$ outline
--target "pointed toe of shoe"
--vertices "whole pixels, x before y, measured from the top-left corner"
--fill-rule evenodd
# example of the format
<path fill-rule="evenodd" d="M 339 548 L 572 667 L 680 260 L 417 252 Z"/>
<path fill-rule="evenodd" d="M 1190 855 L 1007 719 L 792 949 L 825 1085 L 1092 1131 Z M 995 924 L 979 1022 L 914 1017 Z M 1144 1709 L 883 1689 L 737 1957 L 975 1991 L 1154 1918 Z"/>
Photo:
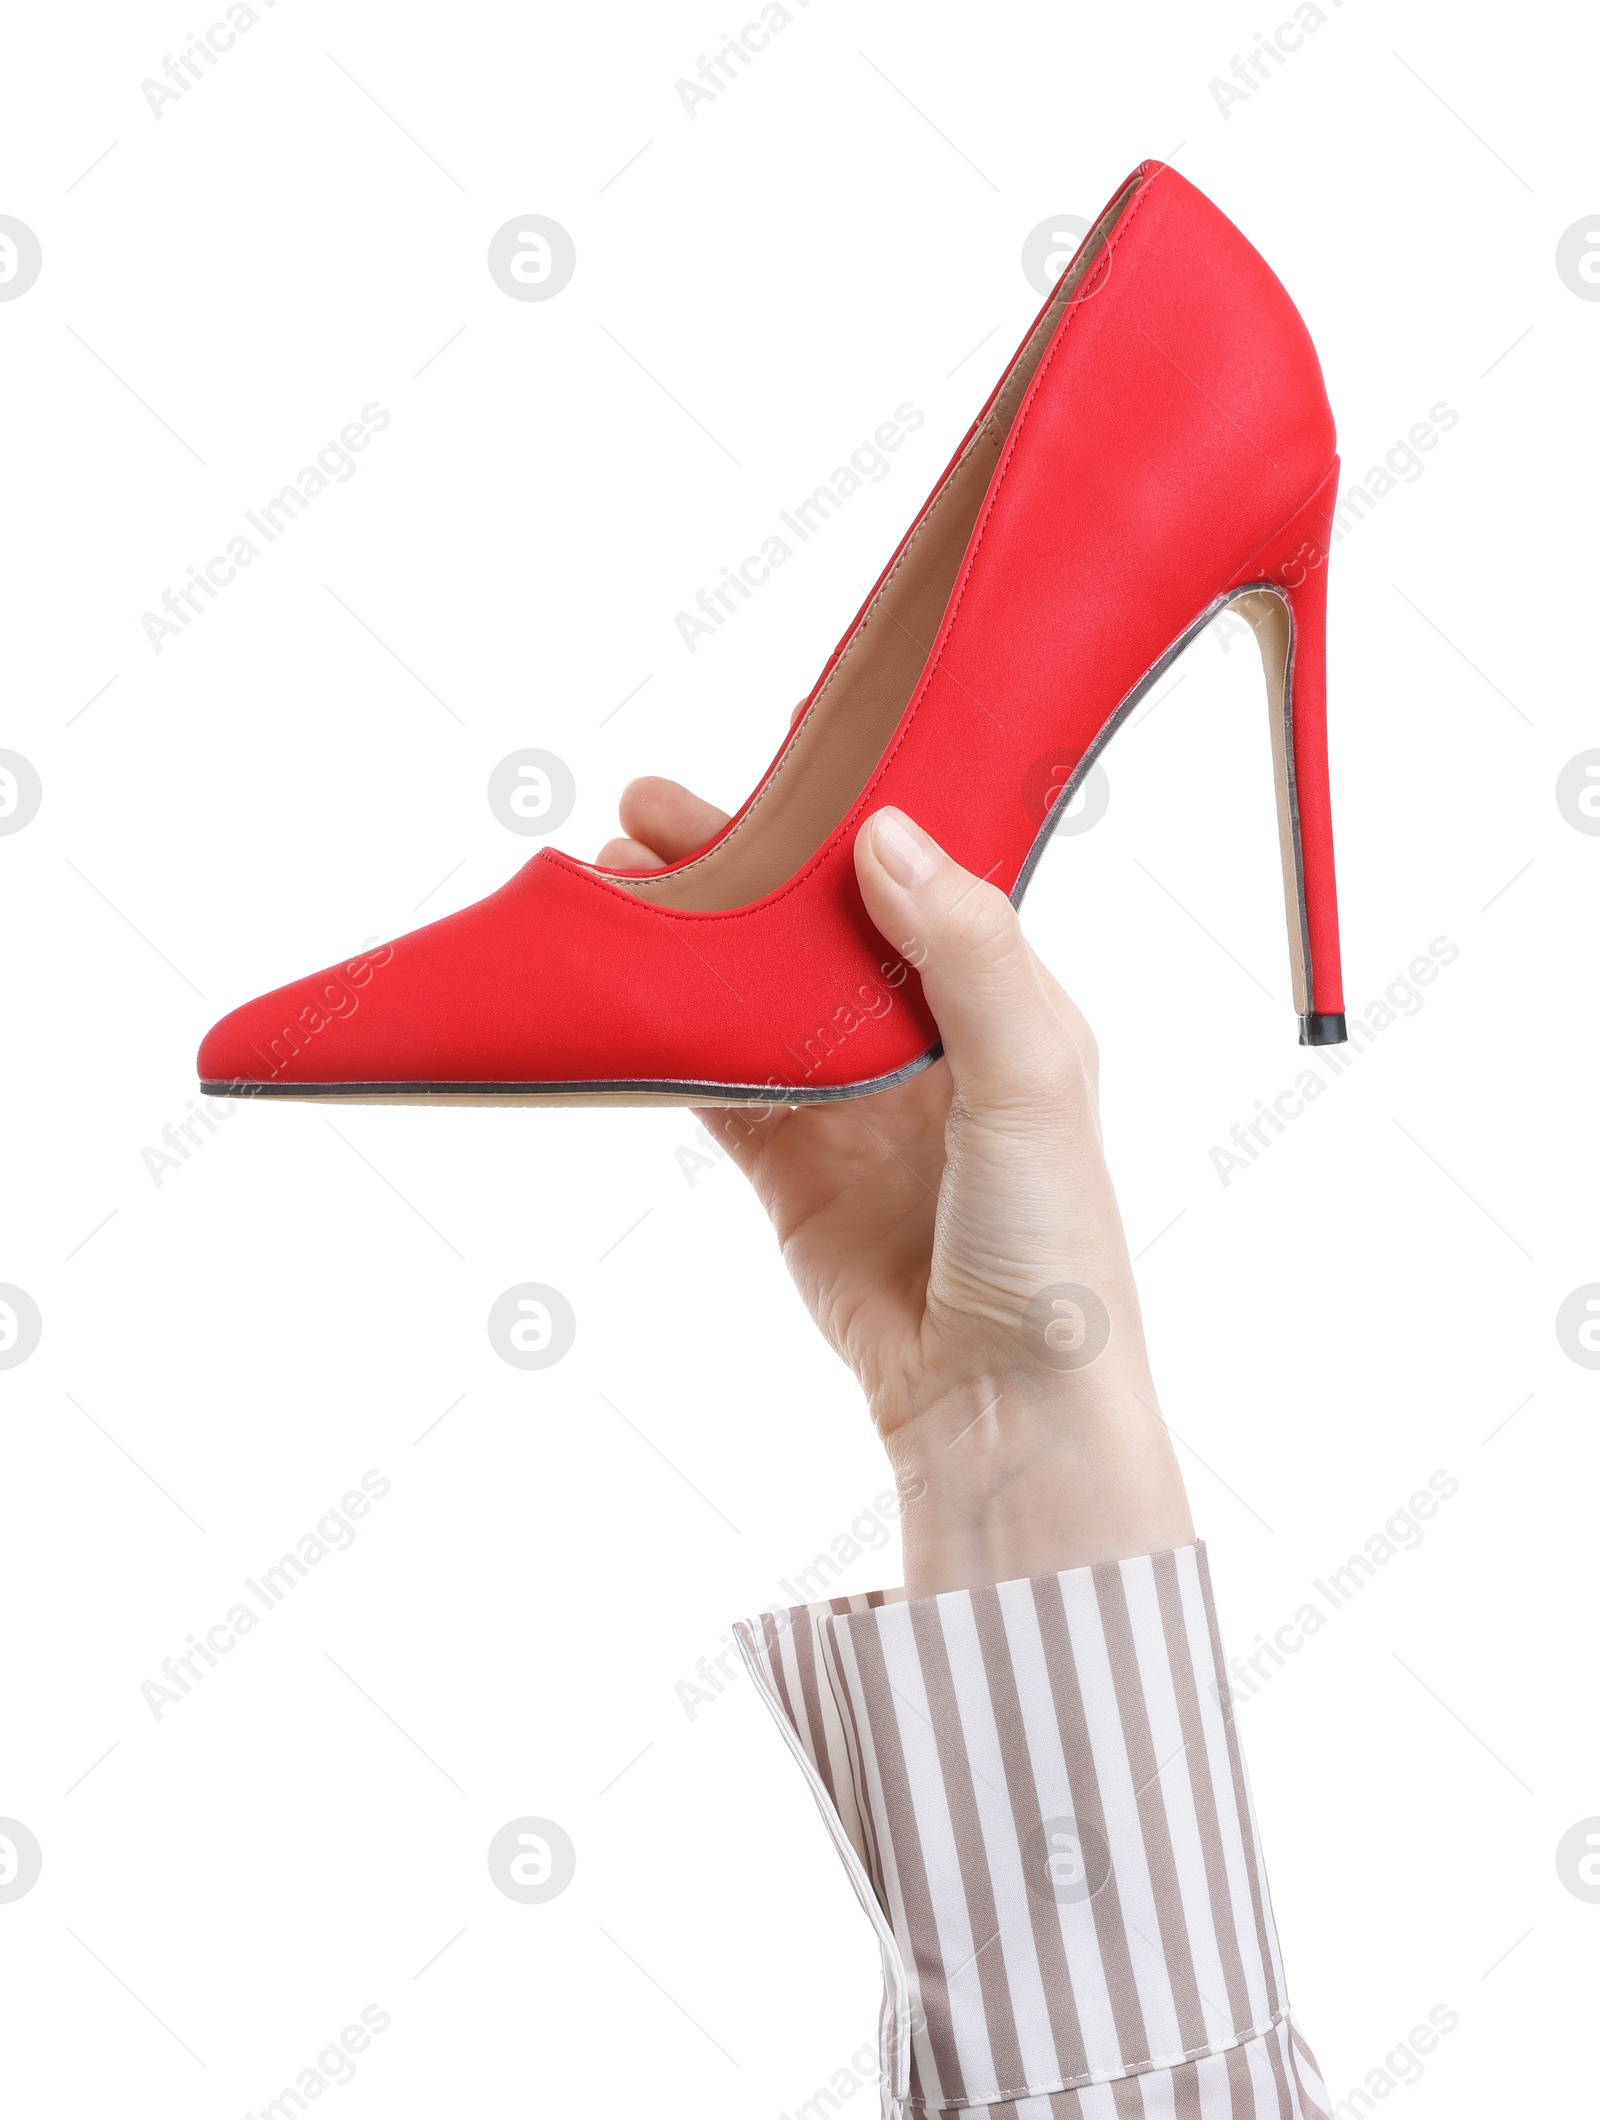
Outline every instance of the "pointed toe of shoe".
<path fill-rule="evenodd" d="M 604 1083 L 640 1070 L 642 1048 L 651 1049 L 649 1005 L 640 998 L 661 992 L 663 965 L 629 955 L 628 936 L 668 949 L 659 924 L 617 893 L 597 889 L 570 863 L 545 851 L 486 900 L 251 1000 L 215 1024 L 199 1050 L 201 1086 L 214 1093 L 266 1097 L 542 1096 Z"/>
<path fill-rule="evenodd" d="M 201 1088 L 208 1095 L 239 1089 L 249 1080 L 247 1069 L 252 1014 L 260 1003 L 251 1003 L 229 1013 L 212 1026 L 201 1042 L 197 1055 L 196 1068 Z"/>
<path fill-rule="evenodd" d="M 358 1082 L 403 1079 L 407 1069 L 377 1020 L 384 1011 L 373 1006 L 377 973 L 392 960 L 395 946 L 386 944 L 253 999 L 221 1018 L 204 1037 L 196 1060 L 202 1090 L 215 1094 L 264 1094 L 275 1090 L 305 1092 L 320 1086 L 341 1089 Z"/>

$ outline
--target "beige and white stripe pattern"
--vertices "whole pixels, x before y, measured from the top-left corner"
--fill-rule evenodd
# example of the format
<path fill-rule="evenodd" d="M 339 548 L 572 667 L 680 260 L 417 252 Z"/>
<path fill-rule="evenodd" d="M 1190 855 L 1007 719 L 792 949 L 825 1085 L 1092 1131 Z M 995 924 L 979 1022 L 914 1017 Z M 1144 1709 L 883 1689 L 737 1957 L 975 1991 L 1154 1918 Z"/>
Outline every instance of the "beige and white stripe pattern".
<path fill-rule="evenodd" d="M 877 1933 L 884 1962 L 883 2113 L 894 2120 L 1325 2120 L 1328 2101 L 1309 2050 L 1292 2027 L 1245 1774 L 1232 1717 L 1203 1547 L 909 1601 L 901 1590 L 767 1614 L 736 1629 L 747 1663 L 797 1756 Z"/>

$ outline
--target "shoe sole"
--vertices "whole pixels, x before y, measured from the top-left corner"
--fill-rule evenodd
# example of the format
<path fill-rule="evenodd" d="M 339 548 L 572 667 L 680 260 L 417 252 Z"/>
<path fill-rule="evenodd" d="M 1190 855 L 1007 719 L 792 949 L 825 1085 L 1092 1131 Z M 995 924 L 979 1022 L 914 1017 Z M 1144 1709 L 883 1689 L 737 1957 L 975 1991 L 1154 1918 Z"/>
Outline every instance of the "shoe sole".
<path fill-rule="evenodd" d="M 907 1082 L 942 1056 L 939 1043 L 898 1070 L 856 1083 L 813 1087 L 786 1084 L 776 1097 L 773 1086 L 651 1079 L 557 1083 L 477 1082 L 332 1083 L 200 1082 L 202 1095 L 348 1104 L 491 1106 L 720 1106 L 825 1104 L 876 1095 Z M 1229 606 L 1265 592 L 1283 599 L 1277 583 L 1262 581 L 1223 593 L 1157 659 L 1105 721 L 1046 815 L 1009 896 L 1019 909 L 1044 851 L 1072 799 L 1119 728 L 1187 647 Z M 1287 804 L 1291 837 L 1285 849 L 1286 876 L 1292 859 L 1302 931 L 1306 917 L 1297 802 Z M 1301 1016 L 1302 1044 L 1344 1042 L 1343 1017 Z M 1292 652 L 1287 660 L 1281 700 L 1268 700 L 1289 732 L 1292 714 Z"/>
<path fill-rule="evenodd" d="M 516 1105 L 589 1106 L 766 1106 L 837 1102 L 878 1094 L 916 1076 L 941 1056 L 942 1046 L 937 1046 L 893 1073 L 855 1084 L 817 1088 L 784 1085 L 777 1095 L 773 1086 L 665 1081 L 548 1083 L 363 1083 L 307 1085 L 200 1082 L 204 1096 L 275 1097 L 305 1102 L 401 1105 L 511 1106 Z"/>

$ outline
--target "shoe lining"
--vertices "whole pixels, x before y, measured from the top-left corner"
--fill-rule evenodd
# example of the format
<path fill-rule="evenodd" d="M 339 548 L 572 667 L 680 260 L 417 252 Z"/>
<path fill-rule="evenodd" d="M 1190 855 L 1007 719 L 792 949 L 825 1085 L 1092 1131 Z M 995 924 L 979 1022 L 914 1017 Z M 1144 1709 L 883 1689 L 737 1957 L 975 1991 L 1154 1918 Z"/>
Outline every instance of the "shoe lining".
<path fill-rule="evenodd" d="M 667 871 L 631 878 L 604 871 L 608 881 L 662 907 L 704 911 L 736 909 L 769 895 L 803 867 L 853 807 L 893 738 L 928 660 L 986 492 L 1023 397 L 1064 309 L 1139 186 L 1137 175 L 1111 205 L 1080 248 L 1014 362 L 990 411 L 921 512 L 894 568 L 868 606 L 828 677 L 797 721 L 783 749 L 731 827 L 706 851 Z"/>

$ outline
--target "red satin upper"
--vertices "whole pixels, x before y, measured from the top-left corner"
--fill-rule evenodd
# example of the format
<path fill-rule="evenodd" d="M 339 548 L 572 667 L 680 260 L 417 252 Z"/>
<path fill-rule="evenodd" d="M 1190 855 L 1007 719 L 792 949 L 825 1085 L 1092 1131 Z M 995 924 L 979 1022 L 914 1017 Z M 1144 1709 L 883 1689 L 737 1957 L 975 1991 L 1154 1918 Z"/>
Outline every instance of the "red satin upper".
<path fill-rule="evenodd" d="M 756 904 L 728 911 L 664 910 L 607 881 L 603 872 L 546 848 L 491 897 L 354 961 L 279 989 L 225 1016 L 201 1044 L 198 1069 L 205 1083 L 717 1084 L 822 1088 L 866 1082 L 916 1061 L 938 1036 L 916 980 L 870 923 L 855 880 L 851 847 L 863 817 L 888 802 L 913 815 L 964 866 L 1010 891 L 1040 829 L 1030 772 L 1046 752 L 1077 758 L 1149 668 L 1226 589 L 1259 578 L 1293 584 L 1297 628 L 1320 624 L 1321 570 L 1304 589 L 1304 516 L 1334 467 L 1334 430 L 1314 346 L 1274 273 L 1233 225 L 1175 170 L 1147 163 L 1140 187 L 1062 316 L 1022 403 L 982 507 L 928 664 L 884 757 L 851 813 L 798 874 Z M 1338 1009 L 1338 965 L 1325 789 L 1320 813 L 1305 820 L 1308 895 L 1325 934 L 1315 951 L 1316 1009 Z M 1296 683 L 1296 744 L 1322 744 L 1320 667 Z"/>

